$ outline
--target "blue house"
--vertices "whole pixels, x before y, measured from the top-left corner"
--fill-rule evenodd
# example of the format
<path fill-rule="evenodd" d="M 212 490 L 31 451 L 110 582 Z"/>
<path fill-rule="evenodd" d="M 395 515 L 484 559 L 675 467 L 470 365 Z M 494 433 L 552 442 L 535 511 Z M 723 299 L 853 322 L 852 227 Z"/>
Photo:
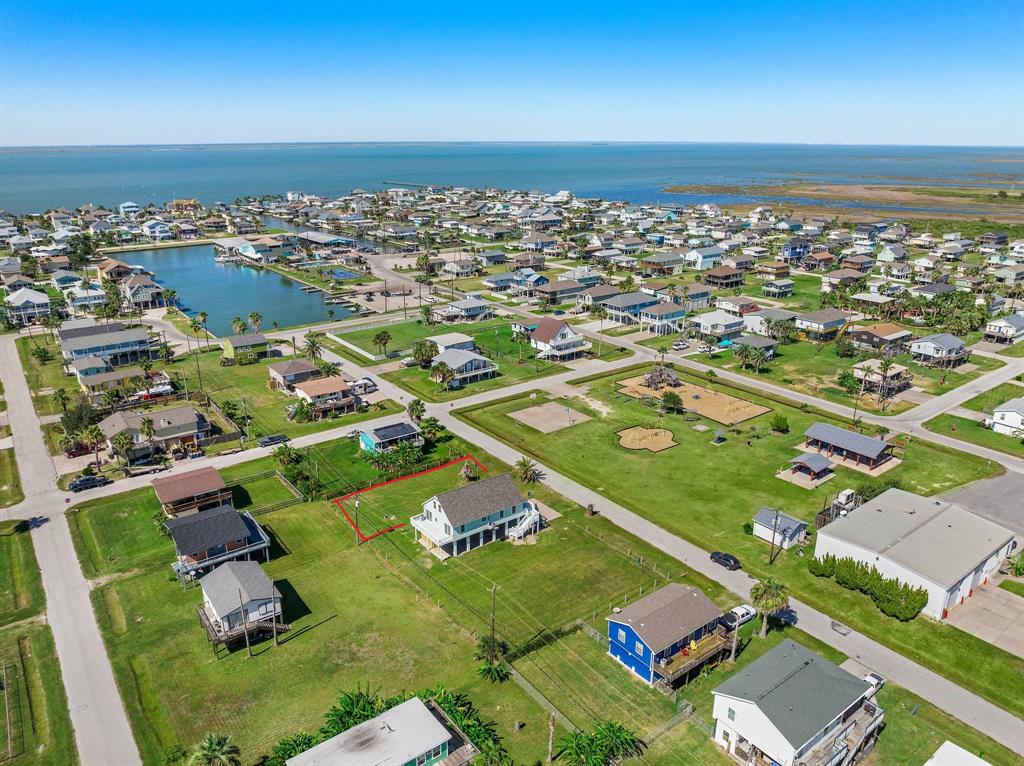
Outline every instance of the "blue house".
<path fill-rule="evenodd" d="M 671 583 L 608 617 L 608 653 L 646 683 L 670 685 L 704 663 L 716 657 L 726 649 L 728 644 L 724 627 L 719 623 L 723 612 L 697 588 L 676 583 Z"/>
<path fill-rule="evenodd" d="M 780 258 L 783 262 L 799 264 L 810 251 L 809 241 L 801 237 L 792 237 L 784 243 L 780 250 Z"/>
<path fill-rule="evenodd" d="M 360 449 L 367 452 L 385 451 L 404 441 L 410 441 L 419 446 L 423 444 L 423 439 L 418 428 L 410 422 L 400 421 L 395 423 L 368 430 L 359 430 L 359 441 Z"/>

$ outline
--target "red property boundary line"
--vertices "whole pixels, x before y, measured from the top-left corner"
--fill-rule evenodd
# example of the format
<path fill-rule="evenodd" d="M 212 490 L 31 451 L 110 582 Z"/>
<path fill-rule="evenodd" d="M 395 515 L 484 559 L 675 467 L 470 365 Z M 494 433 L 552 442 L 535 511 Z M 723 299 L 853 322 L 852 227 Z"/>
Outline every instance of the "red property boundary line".
<path fill-rule="evenodd" d="M 483 473 L 487 473 L 487 469 L 470 453 L 437 466 L 377 483 L 365 488 L 351 492 L 341 497 L 332 499 L 333 503 L 337 506 L 357 535 L 360 543 L 367 542 L 377 537 L 405 526 L 405 522 L 399 523 L 378 531 L 367 537 L 348 513 L 343 504 L 344 501 L 361 494 L 392 484 L 428 474 L 465 462 L 473 462 Z"/>

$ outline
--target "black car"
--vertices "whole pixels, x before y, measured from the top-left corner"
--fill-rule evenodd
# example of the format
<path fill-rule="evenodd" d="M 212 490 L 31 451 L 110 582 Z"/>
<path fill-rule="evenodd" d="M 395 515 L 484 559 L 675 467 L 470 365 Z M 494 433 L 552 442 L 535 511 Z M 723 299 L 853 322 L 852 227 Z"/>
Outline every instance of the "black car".
<path fill-rule="evenodd" d="M 259 439 L 258 443 L 260 447 L 266 447 L 284 443 L 290 441 L 288 436 L 281 434 L 276 434 L 272 435 L 269 435 Z"/>
<path fill-rule="evenodd" d="M 105 486 L 112 483 L 112 480 L 104 476 L 82 476 L 75 479 L 70 483 L 69 488 L 72 492 L 77 493 L 84 490 Z"/>
<path fill-rule="evenodd" d="M 710 560 L 724 567 L 729 570 L 736 570 L 740 569 L 740 562 L 736 557 L 728 553 L 715 551 L 710 554 Z"/>

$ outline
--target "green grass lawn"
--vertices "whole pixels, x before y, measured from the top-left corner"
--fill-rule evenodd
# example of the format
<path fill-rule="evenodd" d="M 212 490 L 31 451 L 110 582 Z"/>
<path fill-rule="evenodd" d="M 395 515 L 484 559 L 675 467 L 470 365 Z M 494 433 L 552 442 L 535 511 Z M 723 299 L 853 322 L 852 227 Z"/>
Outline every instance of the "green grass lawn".
<path fill-rule="evenodd" d="M 418 319 L 388 325 L 384 327 L 374 327 L 336 334 L 348 342 L 363 349 L 368 353 L 375 355 L 381 353 L 381 349 L 374 345 L 372 338 L 380 332 L 386 332 L 392 337 L 386 351 L 409 351 L 416 341 L 437 335 L 458 332 L 475 337 L 489 331 L 493 334 L 495 327 L 508 326 L 508 319 L 496 318 L 479 322 L 448 324 L 427 324 Z"/>
<path fill-rule="evenodd" d="M 379 407 L 372 407 L 367 411 L 302 423 L 287 419 L 286 408 L 299 400 L 267 386 L 269 365 L 292 358 L 288 356 L 271 357 L 253 364 L 222 367 L 219 363 L 220 353 L 213 352 L 198 354 L 199 366 L 196 370 L 196 355 L 175 359 L 169 364 L 159 366 L 178 382 L 179 389 L 187 383 L 189 392 L 198 391 L 200 377 L 202 381 L 202 390 L 222 408 L 230 401 L 240 415 L 246 411 L 252 420 L 248 443 L 253 445 L 259 437 L 269 434 L 282 433 L 294 438 L 394 412 L 400 412 L 402 408 L 396 402 L 386 401 Z"/>
<path fill-rule="evenodd" d="M 534 349 L 526 343 L 514 342 L 512 329 L 508 323 L 500 323 L 473 334 L 475 343 L 483 354 L 498 364 L 498 374 L 488 379 L 470 383 L 459 389 L 442 390 L 439 384 L 431 379 L 429 370 L 417 367 L 403 368 L 383 374 L 384 378 L 407 390 L 423 400 L 436 402 L 447 401 L 474 394 L 565 371 L 568 367 L 536 358 Z M 613 355 L 617 352 L 609 346 L 604 353 Z"/>
<path fill-rule="evenodd" d="M 981 423 L 970 419 L 948 414 L 943 414 L 924 422 L 924 427 L 933 432 L 950 436 L 957 439 L 1019 457 L 1024 457 L 1024 443 L 1019 439 L 1008 435 L 997 433 L 986 427 Z"/>
<path fill-rule="evenodd" d="M 499 633 L 513 644 L 577 618 L 600 620 L 610 609 L 672 578 L 696 583 L 724 607 L 736 602 L 719 587 L 597 518 L 585 519 L 582 510 L 538 484 L 526 490 L 564 515 L 532 545 L 493 544 L 442 564 L 420 548 L 408 526 L 356 548 L 350 527 L 328 502 L 299 504 L 259 517 L 280 544 L 267 569 L 286 596 L 286 618 L 295 628 L 277 648 L 263 642 L 250 662 L 242 649 L 215 659 L 195 619 L 194 606 L 200 598 L 198 589 L 182 590 L 170 579 L 171 543 L 151 524 L 156 505 L 151 489 L 89 502 L 68 517 L 86 574 L 124 574 L 94 591 L 93 598 L 122 693 L 146 763 L 160 763 L 162 749 L 177 742 L 189 746 L 207 730 L 229 731 L 242 746 L 245 762 L 251 762 L 281 736 L 302 728 L 313 730 L 337 691 L 367 684 L 386 693 L 438 683 L 468 693 L 486 718 L 492 719 L 516 763 L 532 763 L 546 753 L 547 714 L 512 682 L 493 687 L 478 678 L 472 658 L 474 636 L 487 631 L 491 584 L 497 584 L 496 617 Z M 456 486 L 459 468 L 451 467 L 363 494 L 359 520 L 366 531 L 409 518 L 431 494 Z M 349 453 L 346 439 L 325 456 L 349 484 L 372 468 Z M 454 438 L 442 448 L 456 455 L 472 449 Z M 504 468 L 490 456 L 478 455 L 493 473 Z M 296 693 L 282 695 L 285 686 Z"/>
<path fill-rule="evenodd" d="M 39 572 L 27 523 L 20 521 L 0 521 L 0 627 L 38 614 L 43 610 L 45 601 Z"/>
<path fill-rule="evenodd" d="M 1024 582 L 1019 581 L 1017 580 L 1005 579 L 999 583 L 999 587 L 1004 589 L 1019 596 L 1024 597 Z"/>
<path fill-rule="evenodd" d="M 699 356 L 699 360 L 707 364 L 788 387 L 797 391 L 849 406 L 853 406 L 853 397 L 838 385 L 837 376 L 869 355 L 846 358 L 836 355 L 834 343 L 816 344 L 808 342 L 796 342 L 777 347 L 775 359 L 757 373 L 750 368 L 743 370 L 730 349 Z M 976 356 L 972 361 L 979 369 L 968 373 L 939 370 L 914 363 L 908 354 L 894 357 L 895 362 L 907 367 L 914 376 L 913 385 L 933 395 L 940 395 L 1001 366 L 999 361 Z M 859 407 L 871 412 L 880 412 L 881 408 L 876 397 L 863 396 Z M 904 411 L 914 406 L 910 402 L 890 401 L 884 411 L 891 413 Z"/>
<path fill-rule="evenodd" d="M 319 335 L 319 339 L 324 348 L 345 360 L 349 361 L 361 366 L 365 366 L 369 364 L 374 364 L 372 360 L 360 354 L 354 352 L 350 349 L 328 337 Z"/>
<path fill-rule="evenodd" d="M 60 410 L 51 393 L 47 394 L 39 393 L 44 390 L 63 388 L 73 400 L 83 394 L 75 376 L 66 373 L 61 361 L 61 350 L 46 332 L 20 338 L 15 341 L 36 411 L 39 415 L 58 414 Z M 41 364 L 31 353 L 36 346 L 47 349 L 51 355 L 50 361 Z"/>
<path fill-rule="evenodd" d="M 1024 342 L 1017 342 L 998 352 L 1000 356 L 1017 358 L 1024 357 Z"/>
<path fill-rule="evenodd" d="M 1014 398 L 1024 397 L 1024 387 L 1013 383 L 1003 383 L 976 396 L 964 402 L 962 406 L 968 409 L 991 415 L 996 406 Z"/>
<path fill-rule="evenodd" d="M 8 507 L 21 502 L 24 498 L 16 458 L 15 449 L 0 449 L 0 508 Z"/>
<path fill-rule="evenodd" d="M 822 282 L 819 276 L 804 274 L 795 274 L 788 277 L 795 283 L 793 296 L 779 299 L 766 299 L 781 304 L 785 309 L 798 312 L 816 310 L 820 307 Z M 740 290 L 740 294 L 757 299 L 763 298 L 762 289 L 764 282 L 753 275 L 748 274 L 744 285 Z"/>
<path fill-rule="evenodd" d="M 7 754 L 9 724 L 16 754 L 13 759 L 4 761 L 5 766 L 49 766 L 53 764 L 73 766 L 79 762 L 51 631 L 45 625 L 27 625 L 0 630 L 0 659 L 7 668 L 8 688 L 5 697 L 11 707 L 10 715 L 0 698 L 0 753 Z"/>
<path fill-rule="evenodd" d="M 864 475 L 839 467 L 833 480 L 813 491 L 804 490 L 773 476 L 797 451 L 803 431 L 814 421 L 828 418 L 730 388 L 744 398 L 770 407 L 787 418 L 791 431 L 786 436 L 769 432 L 772 412 L 741 424 L 742 434 L 727 434 L 726 443 L 711 448 L 710 432 L 698 432 L 676 415 L 660 419 L 655 412 L 629 397 L 618 398 L 615 381 L 638 373 L 622 370 L 614 376 L 589 379 L 589 396 L 606 404 L 612 412 L 603 414 L 579 399 L 561 400 L 593 419 L 550 434 L 542 434 L 506 416 L 510 412 L 537 404 L 526 395 L 463 411 L 462 418 L 701 547 L 729 551 L 737 555 L 752 575 L 776 574 L 802 600 L 841 619 L 861 631 L 1012 711 L 1024 711 L 1024 684 L 1019 659 L 953 627 L 921 619 L 901 624 L 881 614 L 868 598 L 809 575 L 806 556 L 784 555 L 769 567 L 767 545 L 743 532 L 743 525 L 761 505 L 777 507 L 808 521 L 836 491 L 863 483 Z M 983 459 L 916 440 L 902 452 L 903 463 L 885 474 L 885 478 L 898 480 L 904 489 L 929 496 L 1000 471 Z M 669 429 L 680 446 L 656 454 L 619 448 L 614 432 L 637 424 Z M 595 464 L 603 468 L 598 474 L 590 469 Z M 713 386 L 721 391 L 725 385 L 719 381 Z M 711 430 L 719 425 L 705 420 Z"/>

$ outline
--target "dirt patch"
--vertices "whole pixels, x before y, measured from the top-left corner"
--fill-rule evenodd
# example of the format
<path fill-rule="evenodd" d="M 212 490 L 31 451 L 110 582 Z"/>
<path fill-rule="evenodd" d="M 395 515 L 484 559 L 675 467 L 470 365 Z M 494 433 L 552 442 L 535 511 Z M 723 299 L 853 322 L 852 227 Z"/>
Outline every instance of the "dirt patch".
<path fill-rule="evenodd" d="M 666 429 L 655 428 L 651 429 L 637 426 L 616 432 L 621 446 L 626 449 L 635 450 L 647 450 L 653 453 L 661 452 L 677 445 L 672 432 Z"/>
<path fill-rule="evenodd" d="M 590 417 L 557 402 L 548 402 L 544 404 L 509 413 L 509 417 L 519 422 L 543 433 L 552 433 L 583 422 L 590 421 Z"/>
<path fill-rule="evenodd" d="M 769 408 L 711 389 L 681 381 L 677 385 L 667 386 L 655 390 L 645 385 L 643 375 L 619 381 L 620 393 L 638 399 L 661 398 L 665 391 L 672 391 L 679 395 L 686 410 L 694 412 L 724 425 L 733 425 L 770 412 Z"/>

